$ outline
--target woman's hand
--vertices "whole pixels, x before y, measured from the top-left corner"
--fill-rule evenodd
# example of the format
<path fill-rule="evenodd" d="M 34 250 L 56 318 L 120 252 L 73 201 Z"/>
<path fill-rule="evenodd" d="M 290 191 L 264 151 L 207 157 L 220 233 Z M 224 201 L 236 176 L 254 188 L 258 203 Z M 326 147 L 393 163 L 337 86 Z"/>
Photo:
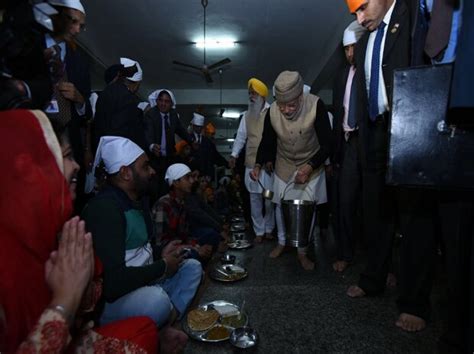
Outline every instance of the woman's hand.
<path fill-rule="evenodd" d="M 85 232 L 85 222 L 79 220 L 79 217 L 74 217 L 65 223 L 63 227 L 59 244 L 58 250 L 51 253 L 50 257 L 45 266 L 45 279 L 53 294 L 51 306 L 62 306 L 69 317 L 73 317 L 79 306 L 83 293 L 93 276 L 94 268 L 94 261 L 92 239 L 91 234 Z"/>

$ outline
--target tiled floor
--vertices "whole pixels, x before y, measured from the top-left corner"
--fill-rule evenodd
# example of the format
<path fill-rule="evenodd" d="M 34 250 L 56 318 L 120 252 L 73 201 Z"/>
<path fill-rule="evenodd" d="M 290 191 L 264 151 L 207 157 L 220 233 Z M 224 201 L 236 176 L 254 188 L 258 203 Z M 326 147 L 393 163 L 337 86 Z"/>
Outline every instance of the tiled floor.
<path fill-rule="evenodd" d="M 315 250 L 316 270 L 308 272 L 302 269 L 297 262 L 295 249 L 290 250 L 277 259 L 272 259 L 267 256 L 276 243 L 269 241 L 246 250 L 229 252 L 237 256 L 238 261 L 248 269 L 249 277 L 239 282 L 227 284 L 212 281 L 204 293 L 201 302 L 216 300 L 225 300 L 238 304 L 245 300 L 245 307 L 250 319 L 250 325 L 256 329 L 259 335 L 259 342 L 256 348 L 245 352 L 266 353 L 385 353 L 436 353 L 436 342 L 441 330 L 438 311 L 435 304 L 433 320 L 424 331 L 415 334 L 402 332 L 394 324 L 397 317 L 397 311 L 395 303 L 396 290 L 388 290 L 383 297 L 355 299 L 351 299 L 345 295 L 346 288 L 357 280 L 363 264 L 359 263 L 351 267 L 342 275 L 336 274 L 331 267 L 333 248 L 331 236 L 324 243 L 316 236 Z M 217 343 L 200 343 L 191 339 L 184 353 L 233 353 L 237 351 L 229 342 Z M 438 297 L 436 287 L 432 297 L 436 305 Z"/>

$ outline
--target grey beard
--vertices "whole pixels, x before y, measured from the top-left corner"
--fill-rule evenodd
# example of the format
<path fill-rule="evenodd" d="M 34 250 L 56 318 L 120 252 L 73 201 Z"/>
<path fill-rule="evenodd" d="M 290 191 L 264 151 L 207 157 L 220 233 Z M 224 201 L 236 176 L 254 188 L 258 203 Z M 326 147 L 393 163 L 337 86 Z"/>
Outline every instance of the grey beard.
<path fill-rule="evenodd" d="M 255 102 L 249 101 L 247 113 L 248 116 L 258 118 L 264 103 L 264 99 L 260 96 L 257 96 Z"/>

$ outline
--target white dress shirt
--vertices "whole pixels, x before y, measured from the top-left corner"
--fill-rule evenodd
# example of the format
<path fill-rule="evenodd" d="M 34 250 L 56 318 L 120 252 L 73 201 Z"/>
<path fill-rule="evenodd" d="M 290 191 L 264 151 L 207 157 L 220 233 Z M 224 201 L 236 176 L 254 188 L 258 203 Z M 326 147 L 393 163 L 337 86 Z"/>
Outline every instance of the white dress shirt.
<path fill-rule="evenodd" d="M 383 21 L 386 25 L 384 29 L 384 33 L 381 45 L 380 58 L 379 77 L 378 100 L 378 104 L 380 115 L 389 110 L 389 105 L 388 98 L 385 86 L 385 81 L 383 75 L 382 67 L 383 61 L 383 56 L 387 31 L 388 30 L 391 18 L 396 2 L 395 0 L 385 15 Z M 366 81 L 367 95 L 369 95 L 370 88 L 371 72 L 372 56 L 375 38 L 377 33 L 377 29 L 370 33 L 369 37 L 366 51 L 365 64 L 365 77 Z"/>

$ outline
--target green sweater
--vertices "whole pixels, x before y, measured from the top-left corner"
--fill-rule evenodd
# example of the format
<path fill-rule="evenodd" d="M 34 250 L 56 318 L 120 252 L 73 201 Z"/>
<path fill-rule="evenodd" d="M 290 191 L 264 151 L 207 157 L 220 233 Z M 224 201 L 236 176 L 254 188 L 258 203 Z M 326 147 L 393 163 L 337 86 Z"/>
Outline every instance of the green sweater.
<path fill-rule="evenodd" d="M 95 251 L 103 265 L 104 269 L 103 273 L 104 283 L 103 294 L 107 302 L 112 302 L 136 289 L 157 281 L 163 276 L 166 270 L 166 264 L 161 258 L 149 264 L 134 266 L 127 266 L 125 258 L 126 251 L 145 247 L 152 240 L 152 224 L 148 209 L 143 207 L 144 203 L 137 205 L 120 189 L 113 187 L 108 187 L 88 203 L 83 212 L 82 217 L 86 223 L 87 230 L 92 233 Z"/>

